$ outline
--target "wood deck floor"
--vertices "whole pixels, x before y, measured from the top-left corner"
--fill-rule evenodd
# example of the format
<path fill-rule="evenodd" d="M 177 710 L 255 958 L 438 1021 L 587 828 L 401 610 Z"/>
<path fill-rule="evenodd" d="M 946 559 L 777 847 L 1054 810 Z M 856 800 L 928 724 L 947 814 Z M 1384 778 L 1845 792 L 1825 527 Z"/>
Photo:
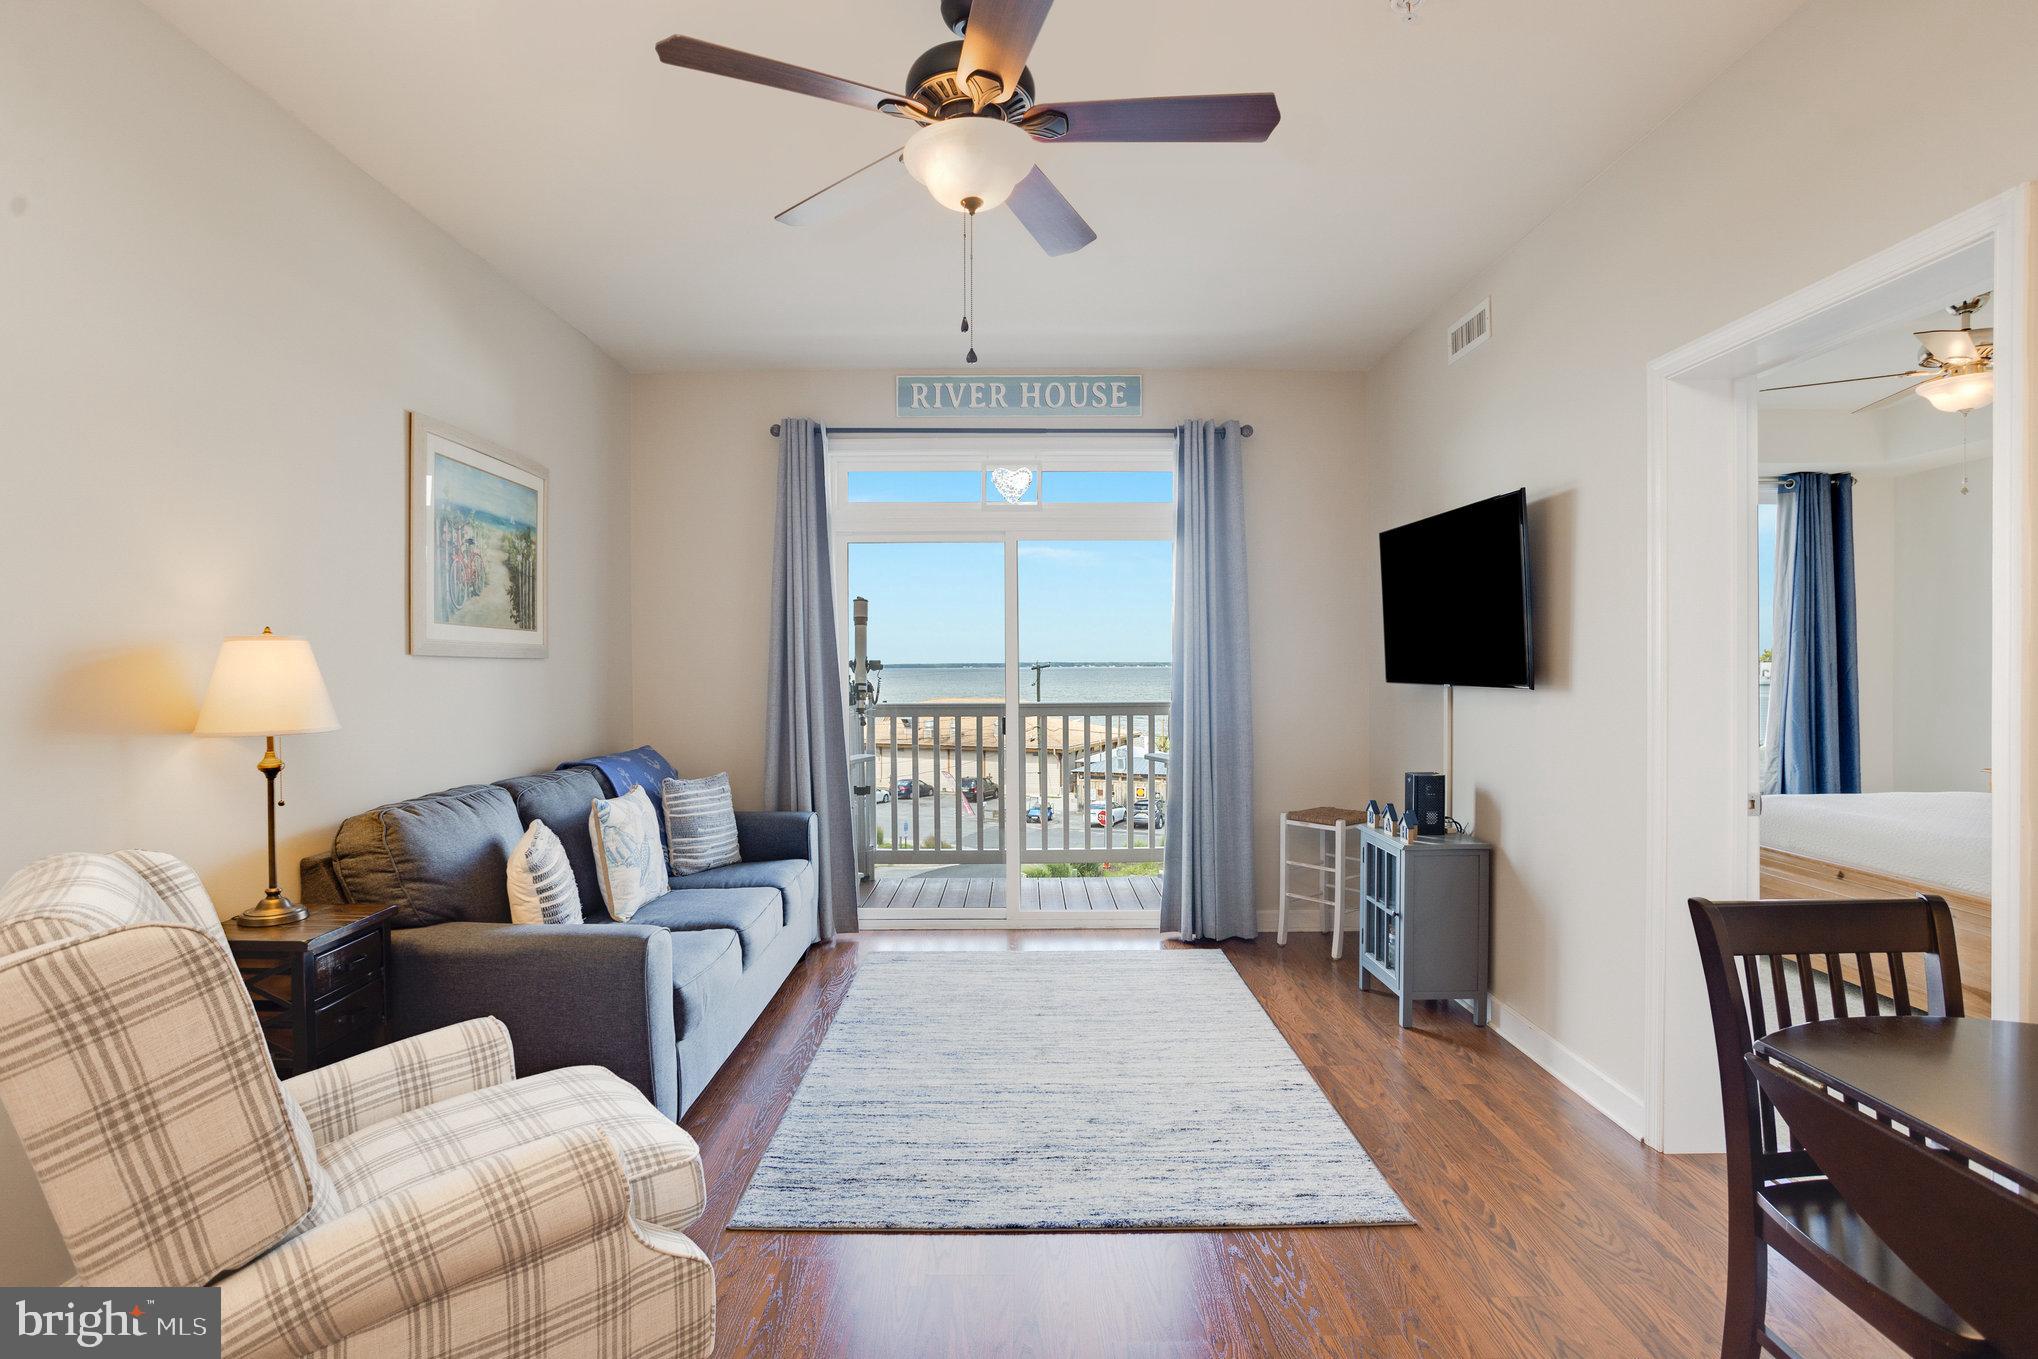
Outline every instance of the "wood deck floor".
<path fill-rule="evenodd" d="M 1649 1151 L 1497 1036 L 1454 1009 L 1421 1005 L 1416 1029 L 1400 1030 L 1392 996 L 1357 991 L 1354 956 L 1331 961 L 1322 935 L 1224 945 L 1226 954 L 1417 1219 L 1414 1226 L 1271 1230 L 960 1235 L 728 1232 L 724 1227 L 856 972 L 859 959 L 878 949 L 1163 947 L 1152 932 L 922 931 L 853 935 L 810 951 L 682 1123 L 700 1143 L 708 1182 L 706 1215 L 688 1231 L 716 1264 L 718 1356 L 1002 1359 L 1007 1356 L 1437 1359 L 1693 1359 L 1719 1353 L 1726 1212 L 1721 1157 L 1665 1157 Z M 1772 1264 L 1771 1313 L 1780 1332 L 1807 1356 L 1898 1359 L 1895 1351 L 1785 1262 Z"/>
<path fill-rule="evenodd" d="M 978 910 L 1004 910 L 1006 889 L 1002 878 L 921 874 L 880 878 L 860 885 L 860 908 L 933 911 Z M 1021 909 L 1050 911 L 1159 910 L 1161 902 L 1159 875 L 1082 878 L 1023 878 Z"/>

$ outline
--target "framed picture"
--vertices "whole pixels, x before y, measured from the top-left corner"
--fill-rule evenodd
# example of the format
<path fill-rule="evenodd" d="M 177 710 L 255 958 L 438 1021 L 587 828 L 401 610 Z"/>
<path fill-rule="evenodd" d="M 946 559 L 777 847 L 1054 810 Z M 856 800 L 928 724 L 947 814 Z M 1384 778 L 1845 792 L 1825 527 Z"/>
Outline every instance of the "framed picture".
<path fill-rule="evenodd" d="M 543 658 L 548 652 L 548 474 L 545 468 L 504 448 L 413 412 L 409 417 L 409 653 L 416 655 L 480 657 Z"/>

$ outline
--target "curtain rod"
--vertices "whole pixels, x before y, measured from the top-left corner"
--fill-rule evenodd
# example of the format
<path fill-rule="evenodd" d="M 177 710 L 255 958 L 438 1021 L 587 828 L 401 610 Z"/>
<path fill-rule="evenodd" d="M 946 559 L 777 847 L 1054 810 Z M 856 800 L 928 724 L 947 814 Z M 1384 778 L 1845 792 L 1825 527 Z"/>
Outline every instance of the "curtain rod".
<path fill-rule="evenodd" d="M 1078 426 L 1022 428 L 918 427 L 895 427 L 827 427 L 827 433 L 847 435 L 896 435 L 919 434 L 949 436 L 1007 435 L 1018 436 L 1039 436 L 1055 434 L 1069 434 L 1087 436 L 1118 435 L 1145 436 L 1172 436 L 1177 432 L 1175 428 L 1082 427 Z M 1249 439 L 1254 433 L 1253 425 L 1243 424 L 1240 433 Z M 769 433 L 775 438 L 781 434 L 782 425 L 773 423 Z"/>

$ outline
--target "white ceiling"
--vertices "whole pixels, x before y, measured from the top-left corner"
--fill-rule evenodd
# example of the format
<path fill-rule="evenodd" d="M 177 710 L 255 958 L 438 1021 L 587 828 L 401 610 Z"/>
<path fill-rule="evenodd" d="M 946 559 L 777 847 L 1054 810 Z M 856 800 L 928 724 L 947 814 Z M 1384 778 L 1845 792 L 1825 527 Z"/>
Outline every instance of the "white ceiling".
<path fill-rule="evenodd" d="M 1000 211 L 979 232 L 979 348 L 987 365 L 1361 368 L 1796 8 L 1797 0 L 1432 0 L 1411 25 L 1380 0 L 1064 0 L 1049 17 L 1031 62 L 1042 100 L 1273 89 L 1285 118 L 1267 146 L 1044 146 L 1041 162 L 1102 238 L 1082 254 L 1051 261 Z M 544 0 L 148 0 L 172 23 L 633 370 L 957 364 L 961 221 L 906 182 L 887 211 L 804 230 L 776 225 L 775 212 L 903 142 L 904 125 L 877 114 L 662 66 L 652 44 L 674 30 L 893 89 L 917 53 L 944 39 L 936 0 L 601 0 L 593 5 Z"/>

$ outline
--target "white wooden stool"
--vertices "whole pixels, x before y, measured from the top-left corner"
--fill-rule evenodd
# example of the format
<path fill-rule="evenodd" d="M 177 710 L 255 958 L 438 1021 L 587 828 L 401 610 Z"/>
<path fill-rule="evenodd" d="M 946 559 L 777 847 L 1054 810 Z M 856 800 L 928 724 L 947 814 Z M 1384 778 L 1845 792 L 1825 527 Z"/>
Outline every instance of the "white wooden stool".
<path fill-rule="evenodd" d="M 1291 898 L 1328 909 L 1332 918 L 1331 958 L 1342 957 L 1343 925 L 1348 828 L 1364 823 L 1364 813 L 1359 810 L 1328 805 L 1283 813 L 1281 824 L 1281 892 L 1278 909 L 1277 944 L 1286 946 L 1288 907 Z M 1297 860 L 1291 847 L 1295 832 L 1314 832 L 1318 857 L 1313 861 Z M 1293 890 L 1292 875 L 1298 871 L 1313 875 L 1313 892 Z"/>

